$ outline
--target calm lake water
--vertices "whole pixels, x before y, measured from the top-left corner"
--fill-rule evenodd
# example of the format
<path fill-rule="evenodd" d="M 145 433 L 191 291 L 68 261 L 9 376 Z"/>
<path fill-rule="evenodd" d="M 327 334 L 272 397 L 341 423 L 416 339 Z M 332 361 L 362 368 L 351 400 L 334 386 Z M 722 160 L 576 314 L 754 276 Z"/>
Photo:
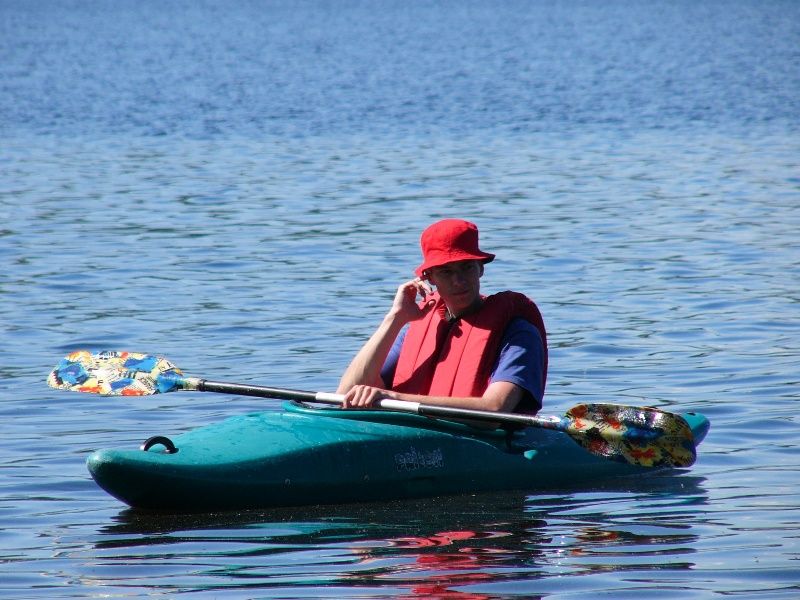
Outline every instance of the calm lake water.
<path fill-rule="evenodd" d="M 3 597 L 446 598 L 796 598 L 800 593 L 800 250 L 800 3 L 789 1 L 392 1 L 136 2 L 8 0 L 0 3 L 0 398 L 0 593 Z M 499 255 L 483 277 L 484 291 L 513 288 L 536 298 L 551 333 L 551 366 L 544 414 L 561 414 L 576 402 L 603 401 L 705 413 L 713 424 L 693 469 L 671 475 L 542 493 L 520 492 L 373 504 L 194 515 L 133 512 L 97 488 L 83 461 L 95 448 L 136 446 L 152 434 L 171 435 L 252 410 L 281 410 L 275 402 L 222 395 L 183 393 L 141 398 L 107 398 L 49 390 L 44 379 L 61 357 L 75 348 L 129 349 L 166 355 L 191 375 L 327 392 L 388 307 L 395 290 L 419 262 L 418 234 L 429 222 L 449 215 L 477 221 L 485 248 Z"/>

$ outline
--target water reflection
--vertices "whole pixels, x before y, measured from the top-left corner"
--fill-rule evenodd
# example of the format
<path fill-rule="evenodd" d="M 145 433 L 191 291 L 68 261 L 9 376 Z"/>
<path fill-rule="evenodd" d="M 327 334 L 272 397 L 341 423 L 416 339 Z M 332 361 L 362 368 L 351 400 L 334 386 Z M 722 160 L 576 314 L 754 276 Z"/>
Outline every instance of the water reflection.
<path fill-rule="evenodd" d="M 240 588 L 257 589 L 270 596 L 308 597 L 341 588 L 343 595 L 378 596 L 390 593 L 396 597 L 489 598 L 497 586 L 534 598 L 535 582 L 567 573 L 583 575 L 631 571 L 672 571 L 689 569 L 707 501 L 703 478 L 680 475 L 631 480 L 587 491 L 570 491 L 549 495 L 526 495 L 519 493 L 482 494 L 367 505 L 317 506 L 230 513 L 196 514 L 169 514 L 128 509 L 118 513 L 114 524 L 102 528 L 94 544 L 96 562 L 113 568 L 107 583 L 115 586 L 130 564 L 158 569 L 150 575 L 150 586 L 199 590 Z M 103 585 L 103 576 L 94 583 Z"/>

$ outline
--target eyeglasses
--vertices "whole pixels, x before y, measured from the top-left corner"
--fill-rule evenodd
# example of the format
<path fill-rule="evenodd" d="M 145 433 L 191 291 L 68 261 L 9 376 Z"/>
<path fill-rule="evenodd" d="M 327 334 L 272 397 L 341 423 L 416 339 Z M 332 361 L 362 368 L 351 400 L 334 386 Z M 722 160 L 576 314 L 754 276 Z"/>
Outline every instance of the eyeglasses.
<path fill-rule="evenodd" d="M 473 276 L 480 271 L 481 263 L 476 260 L 466 260 L 451 263 L 431 268 L 428 272 L 429 275 L 434 275 L 440 278 L 469 277 Z"/>

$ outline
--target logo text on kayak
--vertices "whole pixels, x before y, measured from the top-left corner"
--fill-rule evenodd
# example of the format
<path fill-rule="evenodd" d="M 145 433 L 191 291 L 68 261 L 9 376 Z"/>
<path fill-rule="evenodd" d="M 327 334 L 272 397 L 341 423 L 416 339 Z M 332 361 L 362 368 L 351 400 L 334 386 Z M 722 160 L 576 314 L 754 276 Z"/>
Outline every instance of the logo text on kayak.
<path fill-rule="evenodd" d="M 395 464 L 398 471 L 403 472 L 413 471 L 421 469 L 439 469 L 444 468 L 444 461 L 442 452 L 440 448 L 429 450 L 418 450 L 412 447 L 406 452 L 401 452 L 394 455 Z"/>

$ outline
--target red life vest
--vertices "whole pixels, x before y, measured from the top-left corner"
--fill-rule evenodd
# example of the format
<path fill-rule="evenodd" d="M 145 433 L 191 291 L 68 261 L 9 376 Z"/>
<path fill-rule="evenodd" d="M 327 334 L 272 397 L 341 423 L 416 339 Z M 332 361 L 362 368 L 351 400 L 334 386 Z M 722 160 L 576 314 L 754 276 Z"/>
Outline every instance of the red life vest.
<path fill-rule="evenodd" d="M 492 370 L 499 354 L 501 340 L 508 324 L 515 317 L 524 318 L 537 328 L 542 338 L 544 354 L 543 382 L 547 371 L 547 348 L 546 333 L 542 317 L 536 305 L 523 294 L 505 291 L 484 298 L 481 308 L 452 322 L 446 320 L 446 306 L 438 295 L 434 295 L 436 305 L 424 318 L 411 323 L 403 343 L 392 383 L 392 389 L 400 392 L 438 396 L 465 397 L 482 396 L 488 386 Z"/>

